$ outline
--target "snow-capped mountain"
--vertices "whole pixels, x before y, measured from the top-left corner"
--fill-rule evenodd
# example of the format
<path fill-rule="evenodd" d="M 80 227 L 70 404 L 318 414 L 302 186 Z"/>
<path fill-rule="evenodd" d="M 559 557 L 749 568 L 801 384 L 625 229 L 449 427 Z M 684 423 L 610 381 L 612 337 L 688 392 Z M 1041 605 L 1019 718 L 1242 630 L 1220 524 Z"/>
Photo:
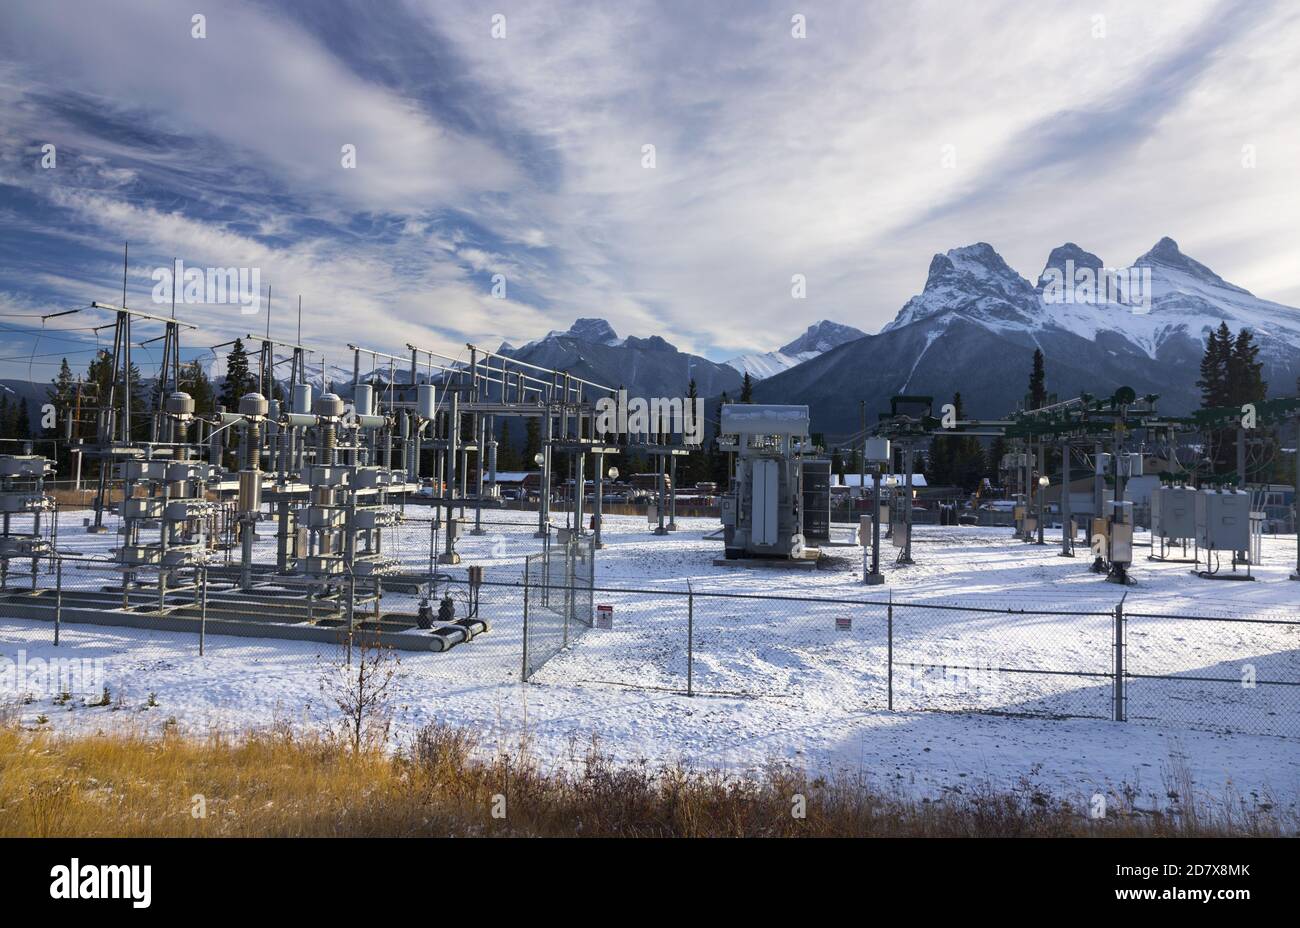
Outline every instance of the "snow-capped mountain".
<path fill-rule="evenodd" d="M 767 378 L 818 356 L 844 343 L 863 337 L 865 333 L 855 328 L 826 320 L 822 320 L 810 326 L 800 337 L 776 350 L 758 354 L 741 355 L 724 362 L 741 373 L 749 373 L 754 380 Z"/>
<path fill-rule="evenodd" d="M 969 245 L 933 256 L 924 288 L 879 333 L 842 345 L 761 383 L 754 392 L 758 401 L 806 403 L 812 407 L 815 428 L 837 435 L 858 429 L 860 400 L 866 399 L 870 409 L 884 410 L 891 395 L 906 392 L 934 396 L 938 406 L 959 390 L 970 414 L 992 416 L 1012 411 L 1025 395 L 1033 350 L 1044 350 L 1049 390 L 1065 398 L 1086 391 L 1096 394 L 1124 385 L 1161 395 L 1161 409 L 1182 415 L 1200 404 L 1195 382 L 1206 336 L 1223 321 L 1234 331 L 1248 327 L 1255 335 L 1272 393 L 1292 394 L 1300 364 L 1300 310 L 1259 298 L 1182 253 L 1174 240 L 1165 238 L 1128 265 L 1108 268 L 1101 258 L 1070 242 L 1052 249 L 1035 284 L 1015 272 L 986 242 Z"/>
<path fill-rule="evenodd" d="M 581 318 L 566 331 L 552 331 L 546 336 L 517 348 L 504 345 L 499 350 L 501 354 L 544 367 L 567 372 L 595 382 L 626 387 L 631 394 L 649 397 L 683 395 L 691 378 L 695 380 L 699 396 L 713 396 L 725 391 L 735 393 L 741 385 L 741 375 L 732 368 L 699 356 L 682 352 L 659 336 L 620 338 L 607 321 L 597 318 Z"/>

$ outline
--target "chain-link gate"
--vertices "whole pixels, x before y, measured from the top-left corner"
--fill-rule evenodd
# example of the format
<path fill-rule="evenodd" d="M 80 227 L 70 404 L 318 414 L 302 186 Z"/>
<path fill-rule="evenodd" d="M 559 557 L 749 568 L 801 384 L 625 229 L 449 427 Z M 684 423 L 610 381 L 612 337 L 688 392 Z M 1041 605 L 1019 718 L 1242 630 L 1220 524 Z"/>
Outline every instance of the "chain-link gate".
<path fill-rule="evenodd" d="M 593 625 L 595 560 L 594 538 L 570 535 L 560 542 L 546 545 L 543 550 L 526 558 L 525 573 L 524 634 L 521 677 L 526 681 L 544 664 Z"/>

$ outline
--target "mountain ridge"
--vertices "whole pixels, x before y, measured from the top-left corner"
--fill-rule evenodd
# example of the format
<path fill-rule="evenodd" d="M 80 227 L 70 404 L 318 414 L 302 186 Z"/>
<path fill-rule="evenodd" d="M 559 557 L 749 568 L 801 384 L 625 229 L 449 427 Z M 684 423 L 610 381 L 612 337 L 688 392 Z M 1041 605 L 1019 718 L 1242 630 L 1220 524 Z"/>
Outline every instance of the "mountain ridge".
<path fill-rule="evenodd" d="M 960 391 L 969 414 L 983 416 L 1005 415 L 1023 400 L 1034 350 L 1045 354 L 1049 390 L 1063 396 L 1100 392 L 1124 385 L 1162 395 L 1162 410 L 1183 415 L 1200 404 L 1195 382 L 1206 336 L 1223 321 L 1234 331 L 1248 327 L 1256 337 L 1266 381 L 1289 393 L 1300 368 L 1300 310 L 1259 298 L 1183 253 L 1174 238 L 1164 237 L 1126 268 L 1107 269 L 1101 258 L 1070 241 L 1051 249 L 1036 285 L 1015 272 L 988 243 L 978 242 L 932 256 L 923 286 L 878 333 L 845 344 L 757 384 L 755 401 L 809 404 L 815 430 L 843 436 L 860 428 L 860 400 L 867 399 L 872 418 L 887 406 L 889 396 L 904 392 L 933 395 L 938 405 Z M 1068 299 L 1049 298 L 1049 267 L 1063 273 L 1069 261 L 1080 278 L 1123 275 L 1134 284 L 1125 301 L 1106 300 L 1104 290 L 1067 290 Z"/>
<path fill-rule="evenodd" d="M 778 349 L 767 352 L 737 356 L 723 362 L 742 373 L 748 372 L 752 379 L 763 379 L 807 361 L 846 342 L 863 337 L 867 334 L 854 327 L 824 319 L 810 325 L 800 336 Z"/>

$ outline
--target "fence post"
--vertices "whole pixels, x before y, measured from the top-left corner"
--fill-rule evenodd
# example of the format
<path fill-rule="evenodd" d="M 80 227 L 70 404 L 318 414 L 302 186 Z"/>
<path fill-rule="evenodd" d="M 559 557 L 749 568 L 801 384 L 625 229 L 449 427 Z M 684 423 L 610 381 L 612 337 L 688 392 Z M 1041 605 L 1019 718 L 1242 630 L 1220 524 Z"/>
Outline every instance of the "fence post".
<path fill-rule="evenodd" d="M 887 610 L 887 707 L 891 712 L 894 708 L 893 689 L 893 615 L 892 592 L 891 588 Z"/>
<path fill-rule="evenodd" d="M 530 562 L 527 556 L 525 560 L 524 583 L 523 619 L 521 682 L 528 682 L 528 632 L 529 610 L 529 572 Z"/>
<path fill-rule="evenodd" d="M 687 680 L 687 697 L 693 696 L 693 587 L 688 579 L 688 621 Z"/>
<path fill-rule="evenodd" d="M 60 643 L 62 595 L 62 558 L 56 558 L 56 582 L 55 599 L 54 622 L 54 646 L 58 647 Z"/>
<path fill-rule="evenodd" d="M 1126 695 L 1124 682 L 1126 669 L 1125 648 L 1125 622 L 1123 609 L 1126 592 L 1114 609 L 1113 646 L 1114 652 L 1113 683 L 1113 720 L 1120 722 L 1126 721 L 1125 702 Z"/>
<path fill-rule="evenodd" d="M 567 647 L 569 643 L 569 629 L 570 617 L 573 611 L 573 565 L 572 560 L 573 544 L 571 539 L 564 546 L 564 576 L 565 580 L 564 593 L 564 611 L 563 646 Z"/>
<path fill-rule="evenodd" d="M 350 574 L 348 588 L 348 612 L 347 661 L 349 668 L 352 663 L 353 641 L 355 626 L 356 587 L 355 574 Z"/>
<path fill-rule="evenodd" d="M 205 649 L 206 623 L 208 600 L 208 569 L 206 563 L 201 566 L 200 616 L 199 647 L 199 655 L 204 657 Z"/>

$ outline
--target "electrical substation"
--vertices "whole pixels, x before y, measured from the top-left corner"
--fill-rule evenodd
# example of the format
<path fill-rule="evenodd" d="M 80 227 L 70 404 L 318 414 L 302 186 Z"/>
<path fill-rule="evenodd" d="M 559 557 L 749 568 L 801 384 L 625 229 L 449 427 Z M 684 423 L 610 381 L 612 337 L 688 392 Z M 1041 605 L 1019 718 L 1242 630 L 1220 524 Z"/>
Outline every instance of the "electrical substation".
<path fill-rule="evenodd" d="M 1243 480 L 1300 422 L 1300 399 L 1269 400 L 1244 421 L 1238 409 L 1211 409 L 1180 418 L 1160 413 L 1156 397 L 1121 388 L 1105 396 L 1085 394 L 992 418 L 962 418 L 927 395 L 899 394 L 851 443 L 862 461 L 857 500 L 846 520 L 842 479 L 806 405 L 722 403 L 711 436 L 686 427 L 686 397 L 648 401 L 638 415 L 624 388 L 468 344 L 456 355 L 409 342 L 402 353 L 350 342 L 340 366 L 297 333 L 281 340 L 271 329 L 269 295 L 265 331 L 240 338 L 250 348 L 245 392 L 230 406 L 200 412 L 181 371 L 182 340 L 196 338 L 191 323 L 104 302 L 89 308 L 110 315 L 113 340 L 104 380 L 78 388 L 53 453 L 34 441 L 0 457 L 0 607 L 8 617 L 53 623 L 55 645 L 66 625 L 196 634 L 200 656 L 207 635 L 341 645 L 372 644 L 407 652 L 457 652 L 448 672 L 496 661 L 524 681 L 591 628 L 609 636 L 586 647 L 594 679 L 604 679 L 638 640 L 616 637 L 649 622 L 686 647 L 687 693 L 692 688 L 699 594 L 720 611 L 728 597 L 844 592 L 843 584 L 889 585 L 888 598 L 850 607 L 913 609 L 894 595 L 939 585 L 964 537 L 980 536 L 969 552 L 1029 573 L 1040 549 L 1059 575 L 1112 595 L 1091 579 L 1140 588 L 1144 574 L 1178 563 L 1178 584 L 1261 579 L 1261 539 L 1270 489 Z M 1001 445 L 996 521 L 979 522 L 977 510 L 927 496 L 923 463 L 935 442 L 953 436 Z M 511 472 L 509 499 L 497 464 L 510 422 L 526 424 L 530 472 Z M 161 362 L 143 407 L 131 347 L 162 342 Z M 682 487 L 683 462 L 705 449 L 725 476 Z M 777 620 L 748 631 L 759 655 L 790 644 Z M 80 485 L 83 462 L 97 467 L 71 513 L 53 486 L 60 475 Z M 720 642 L 751 618 L 743 610 L 713 617 L 709 641 Z M 1211 476 L 1206 461 L 1225 458 L 1225 442 L 1235 442 L 1237 474 Z M 679 580 L 688 603 L 683 611 L 648 585 Z M 852 641 L 853 617 L 838 615 L 817 633 Z M 598 585 L 597 559 L 614 563 L 625 588 Z M 492 538 L 514 532 L 509 555 L 491 554 Z M 614 540 L 606 541 L 606 503 L 619 506 Z M 622 483 L 614 459 L 634 461 L 641 470 Z M 754 682 L 740 674 L 719 687 L 742 691 Z M 715 516 L 722 524 L 715 534 L 699 526 Z M 828 600 L 814 608 L 843 610 L 844 602 Z M 632 664 L 656 667 L 643 652 Z"/>
<path fill-rule="evenodd" d="M 456 602 L 444 571 L 463 562 L 457 545 L 464 536 L 485 534 L 484 517 L 501 503 L 497 483 L 497 424 L 500 419 L 536 420 L 540 439 L 536 542 L 545 556 L 546 575 L 575 577 L 572 562 L 600 548 L 606 457 L 630 450 L 646 455 L 657 467 L 657 535 L 675 529 L 677 460 L 692 450 L 682 418 L 656 412 L 619 433 L 598 430 L 597 403 L 603 398 L 627 400 L 618 389 L 467 345 L 460 359 L 410 344 L 403 357 L 352 344 L 352 381 L 336 388 L 320 359 L 320 393 L 310 380 L 317 352 L 299 342 L 275 341 L 270 330 L 244 339 L 260 346 L 254 389 L 229 408 L 202 417 L 180 382 L 180 339 L 194 325 L 127 307 L 95 303 L 90 308 L 112 313 L 114 334 L 107 394 L 77 406 L 78 427 L 93 428 L 94 439 L 75 444 L 78 456 L 101 463 L 84 531 L 104 534 L 107 514 L 117 515 L 118 543 L 107 558 L 58 552 L 58 505 L 45 486 L 54 475 L 54 460 L 31 453 L 0 456 L 0 601 L 13 616 L 168 630 L 189 629 L 200 620 L 208 633 L 335 642 L 356 634 L 397 649 L 443 651 L 491 630 L 476 606 L 484 569 L 465 564 L 470 590 Z M 132 420 L 132 330 L 160 325 L 164 347 L 145 440 Z M 427 523 L 427 570 L 415 570 L 388 547 L 395 528 Z M 566 460 L 573 501 L 563 526 L 552 523 L 557 461 Z M 100 571 L 93 587 L 64 588 L 63 569 Z M 595 479 L 591 513 L 584 493 L 589 467 Z M 785 492 L 798 492 L 798 470 L 786 474 Z M 62 422 L 64 439 L 72 447 L 73 417 Z M 31 524 L 19 532 L 11 523 L 17 515 Z"/>
<path fill-rule="evenodd" d="M 1081 396 L 1014 413 L 1003 419 L 944 420 L 934 415 L 931 397 L 897 396 L 875 426 L 863 434 L 862 454 L 877 476 L 876 503 L 880 513 L 879 474 L 895 453 L 901 452 L 904 473 L 911 479 L 911 456 L 919 444 L 943 436 L 959 435 L 1003 439 L 1008 449 L 1000 461 L 1014 518 L 1013 539 L 1045 546 L 1048 523 L 1054 521 L 1060 533 L 1060 556 L 1074 558 L 1079 541 L 1091 557 L 1091 569 L 1112 583 L 1129 584 L 1135 559 L 1136 503 L 1125 494 L 1132 481 L 1153 477 L 1160 483 L 1150 489 L 1147 524 L 1151 536 L 1149 560 L 1193 564 L 1196 578 L 1220 580 L 1252 580 L 1251 565 L 1259 562 L 1265 488 L 1245 486 L 1250 439 L 1241 408 L 1202 410 L 1187 418 L 1159 415 L 1156 395 L 1141 396 L 1124 386 L 1108 397 Z M 904 482 L 883 514 L 862 522 L 863 540 L 870 521 L 891 520 L 886 536 L 899 551 L 896 565 L 912 564 L 912 487 Z M 1198 473 L 1198 453 L 1210 432 L 1226 432 L 1236 441 L 1237 471 L 1222 477 Z M 1251 413 L 1257 428 L 1293 429 L 1300 424 L 1300 399 L 1282 398 L 1261 403 Z M 1081 514 L 1072 513 L 1070 487 L 1079 473 L 1073 466 L 1092 472 L 1091 503 Z M 1060 489 L 1058 511 L 1049 513 L 1045 498 L 1053 481 Z M 890 441 L 898 451 L 874 452 L 868 445 L 871 438 Z M 1167 468 L 1154 476 L 1144 473 L 1147 459 L 1161 460 Z M 880 583 L 878 569 L 864 570 L 864 583 Z M 1050 453 L 1059 463 L 1049 478 L 1047 462 Z M 879 550 L 872 551 L 874 565 L 879 563 Z"/>

